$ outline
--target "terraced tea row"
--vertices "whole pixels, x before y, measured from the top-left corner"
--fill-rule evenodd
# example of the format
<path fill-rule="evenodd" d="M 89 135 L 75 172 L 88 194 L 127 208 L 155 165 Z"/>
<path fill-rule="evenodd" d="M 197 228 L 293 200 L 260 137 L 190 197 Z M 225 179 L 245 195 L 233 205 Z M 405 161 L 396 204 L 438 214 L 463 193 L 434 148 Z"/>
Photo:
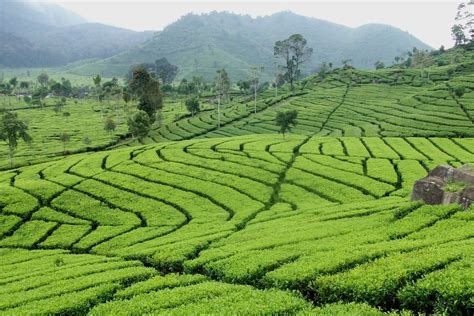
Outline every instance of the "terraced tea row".
<path fill-rule="evenodd" d="M 89 285 L 76 289 L 72 283 L 65 292 L 49 292 L 21 286 L 13 279 L 4 283 L 22 289 L 15 304 L 3 307 L 21 310 L 35 300 L 48 311 L 55 306 L 80 306 L 86 310 L 99 302 L 113 297 L 113 302 L 98 306 L 92 311 L 183 312 L 189 307 L 208 312 L 229 301 L 229 308 L 244 308 L 245 302 L 256 302 L 247 306 L 265 311 L 306 311 L 312 307 L 301 298 L 283 291 L 293 288 L 319 306 L 340 301 L 365 303 L 385 309 L 405 307 L 417 311 L 430 311 L 441 307 L 456 311 L 467 311 L 469 307 L 463 280 L 457 278 L 472 272 L 469 257 L 472 252 L 472 211 L 465 212 L 454 206 L 442 207 L 422 206 L 407 199 L 415 179 L 424 176 L 428 169 L 441 162 L 457 165 L 474 161 L 473 140 L 466 138 L 388 138 L 320 137 L 256 135 L 230 138 L 215 138 L 162 143 L 96 153 L 75 155 L 56 161 L 0 173 L 0 248 L 4 258 L 50 254 L 44 264 L 47 269 L 61 267 L 60 261 L 76 260 L 93 260 L 99 260 L 103 254 L 118 264 L 133 264 L 131 274 L 110 274 L 114 285 L 104 286 L 92 276 Z M 199 280 L 177 282 L 176 289 L 162 290 L 156 270 L 142 267 L 141 262 L 151 265 L 163 273 L 184 272 L 183 280 Z M 136 295 L 114 293 L 139 279 L 150 280 L 131 286 L 142 290 Z M 330 305 L 328 309 L 365 309 L 366 305 Z M 269 304 L 271 296 L 281 296 L 282 305 Z M 445 283 L 452 284 L 452 292 L 442 292 L 440 286 Z M 66 305 L 77 290 L 78 304 Z M 267 293 L 247 285 L 272 289 Z M 59 264 L 53 268 L 52 262 L 59 256 Z M 168 296 L 178 300 L 170 306 Z M 70 251 L 88 255 L 72 255 Z M 415 293 L 430 293 L 422 297 Z M 229 285 L 221 282 L 246 285 Z"/>
<path fill-rule="evenodd" d="M 296 95 L 285 93 L 278 97 L 274 97 L 271 90 L 263 91 L 255 114 L 253 106 L 241 101 L 235 101 L 223 107 L 221 128 L 217 129 L 217 112 L 209 111 L 191 118 L 185 118 L 163 126 L 150 135 L 150 139 L 144 142 L 188 139 L 199 137 L 223 137 L 256 134 L 277 133 L 279 129 L 275 122 L 276 111 L 285 110 L 298 110 L 298 123 L 293 132 L 301 135 L 340 136 L 396 136 L 411 137 L 415 136 L 432 137 L 472 137 L 474 133 L 474 76 L 468 72 L 454 68 L 444 67 L 431 70 L 429 79 L 418 70 L 410 69 L 390 69 L 373 72 L 357 70 L 333 72 L 323 80 L 316 77 L 308 79 Z M 464 92 L 460 97 L 453 92 L 456 87 L 462 87 Z M 449 74 L 450 68 L 456 75 Z"/>

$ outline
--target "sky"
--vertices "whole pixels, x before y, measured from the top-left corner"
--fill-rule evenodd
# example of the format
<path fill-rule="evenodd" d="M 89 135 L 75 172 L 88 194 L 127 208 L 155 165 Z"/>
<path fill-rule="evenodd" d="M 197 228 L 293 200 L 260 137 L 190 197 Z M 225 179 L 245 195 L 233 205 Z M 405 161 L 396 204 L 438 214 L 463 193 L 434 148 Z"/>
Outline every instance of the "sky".
<path fill-rule="evenodd" d="M 253 0 L 225 0 L 217 1 L 177 0 L 173 1 L 149 0 L 49 0 L 79 14 L 91 22 L 98 22 L 139 31 L 146 30 L 160 30 L 189 12 L 200 13 L 215 11 L 227 11 L 242 14 L 247 14 L 253 17 L 268 15 L 281 11 L 289 10 L 297 14 L 318 18 L 352 27 L 356 27 L 369 23 L 380 23 L 392 25 L 410 33 L 434 48 L 438 48 L 442 45 L 450 48 L 453 44 L 450 33 L 450 29 L 453 24 L 457 6 L 460 0 L 369 0 L 362 1 L 352 0 L 315 0 L 309 1 Z"/>

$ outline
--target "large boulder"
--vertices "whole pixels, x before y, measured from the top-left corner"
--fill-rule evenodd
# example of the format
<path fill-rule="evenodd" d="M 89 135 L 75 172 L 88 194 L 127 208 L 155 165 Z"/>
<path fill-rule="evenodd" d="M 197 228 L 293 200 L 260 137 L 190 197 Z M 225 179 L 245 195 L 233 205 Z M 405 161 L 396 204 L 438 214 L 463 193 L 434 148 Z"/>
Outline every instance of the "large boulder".
<path fill-rule="evenodd" d="M 447 165 L 440 165 L 435 168 L 425 177 L 415 182 L 412 194 L 412 200 L 422 200 L 428 204 L 444 204 L 459 203 L 465 208 L 467 208 L 474 203 L 474 168 L 471 166 L 465 165 L 457 169 Z M 453 191 L 453 188 L 459 188 Z"/>

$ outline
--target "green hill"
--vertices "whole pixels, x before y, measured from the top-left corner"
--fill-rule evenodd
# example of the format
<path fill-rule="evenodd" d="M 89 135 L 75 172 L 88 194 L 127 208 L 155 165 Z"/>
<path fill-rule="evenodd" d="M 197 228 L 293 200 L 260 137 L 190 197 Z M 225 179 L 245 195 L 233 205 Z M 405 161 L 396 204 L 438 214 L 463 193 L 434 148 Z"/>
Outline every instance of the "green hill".
<path fill-rule="evenodd" d="M 472 51 L 454 50 L 437 58 L 441 64 L 455 59 L 460 62 L 440 67 L 435 66 L 425 69 L 408 69 L 390 68 L 373 71 L 357 70 L 335 70 L 323 80 L 317 76 L 306 78 L 293 96 L 286 87 L 279 89 L 279 95 L 275 97 L 273 89 L 266 90 L 261 96 L 257 104 L 257 114 L 253 114 L 254 110 L 253 101 L 236 100 L 227 104 L 223 111 L 222 127 L 217 129 L 217 113 L 213 111 L 203 112 L 194 117 L 185 117 L 170 124 L 165 124 L 156 129 L 145 142 L 188 139 L 198 137 L 217 137 L 269 133 L 278 133 L 278 128 L 274 122 L 277 110 L 298 109 L 298 124 L 291 132 L 303 135 L 338 136 L 417 137 L 474 137 L 474 65 L 470 58 L 474 55 Z M 458 87 L 465 87 L 465 93 L 458 98 L 451 89 Z"/>
<path fill-rule="evenodd" d="M 228 13 L 213 13 L 201 15 L 188 14 L 166 28 L 144 44 L 116 56 L 72 69 L 75 73 L 89 75 L 99 73 L 106 76 L 123 76 L 132 64 L 147 62 L 152 62 L 165 56 L 171 63 L 178 65 L 180 69 L 179 77 L 189 78 L 193 75 L 202 75 L 209 79 L 213 79 L 216 70 L 224 67 L 234 80 L 245 78 L 252 64 L 264 65 L 268 75 L 272 74 L 273 64 L 273 46 L 275 42 L 295 33 L 301 33 L 308 41 L 308 45 L 314 49 L 314 54 L 305 71 L 313 70 L 321 61 L 333 62 L 336 66 L 344 59 L 351 59 L 356 67 L 372 68 L 375 62 L 379 60 L 390 64 L 394 57 L 415 47 L 422 49 L 431 48 L 409 34 L 391 26 L 374 24 L 362 26 L 355 29 L 321 20 L 297 15 L 290 12 L 282 12 L 270 16 L 254 18 Z"/>
<path fill-rule="evenodd" d="M 76 14 L 66 10 L 60 6 L 44 2 L 18 1 L 1 1 L 0 6 L 1 30 L 0 35 L 0 66 L 9 68 L 24 67 L 37 67 L 60 66 L 80 60 L 91 58 L 104 58 L 112 56 L 140 44 L 153 36 L 153 32 L 136 32 L 124 29 L 96 23 L 89 23 L 84 19 Z"/>
<path fill-rule="evenodd" d="M 111 140 L 102 129 L 102 114 L 125 116 L 128 109 L 90 100 L 67 106 L 71 122 L 52 114 L 50 104 L 44 108 L 15 109 L 30 121 L 42 121 L 32 130 L 43 141 L 44 153 L 20 147 L 22 163 L 43 158 L 41 163 L 0 171 L 0 313 L 5 315 L 44 314 L 134 315 L 139 314 L 193 315 L 198 314 L 381 315 L 441 314 L 468 315 L 473 313 L 474 263 L 474 205 L 465 211 L 458 205 L 427 205 L 409 198 L 415 181 L 440 164 L 457 166 L 474 163 L 474 72 L 471 51 L 456 49 L 434 57 L 436 65 L 425 69 L 335 70 L 325 77 L 307 77 L 292 94 L 285 85 L 275 98 L 273 89 L 260 93 L 256 112 L 244 96 L 237 96 L 223 108 L 223 126 L 217 130 L 212 98 L 205 101 L 204 110 L 194 118 L 184 115 L 180 98 L 166 100 L 161 124 L 142 142 L 131 140 L 118 144 L 119 148 L 51 158 L 47 155 L 59 151 L 57 139 L 48 136 L 65 127 L 80 125 L 71 144 L 76 151 L 85 149 L 78 136 L 81 132 L 96 133 L 91 149 L 99 150 Z M 272 123 L 277 110 L 298 109 L 298 122 L 292 133 L 283 137 Z M 462 96 L 453 92 L 462 87 Z M 89 118 L 89 124 L 78 124 Z"/>

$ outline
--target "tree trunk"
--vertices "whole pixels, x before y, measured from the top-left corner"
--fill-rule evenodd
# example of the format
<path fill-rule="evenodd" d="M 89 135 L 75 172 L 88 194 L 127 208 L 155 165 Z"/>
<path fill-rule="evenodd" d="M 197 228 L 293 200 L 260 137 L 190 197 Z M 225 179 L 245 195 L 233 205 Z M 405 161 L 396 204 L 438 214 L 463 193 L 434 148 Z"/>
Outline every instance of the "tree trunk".
<path fill-rule="evenodd" d="M 220 128 L 220 106 L 221 98 L 219 94 L 218 101 L 218 105 L 217 109 L 218 115 L 218 128 Z"/>
<path fill-rule="evenodd" d="M 254 88 L 254 112 L 256 115 L 257 111 L 257 85 L 255 85 Z"/>
<path fill-rule="evenodd" d="M 13 166 L 13 157 L 14 151 L 13 153 L 13 148 L 10 147 L 9 150 L 9 158 L 10 168 L 14 167 Z"/>

